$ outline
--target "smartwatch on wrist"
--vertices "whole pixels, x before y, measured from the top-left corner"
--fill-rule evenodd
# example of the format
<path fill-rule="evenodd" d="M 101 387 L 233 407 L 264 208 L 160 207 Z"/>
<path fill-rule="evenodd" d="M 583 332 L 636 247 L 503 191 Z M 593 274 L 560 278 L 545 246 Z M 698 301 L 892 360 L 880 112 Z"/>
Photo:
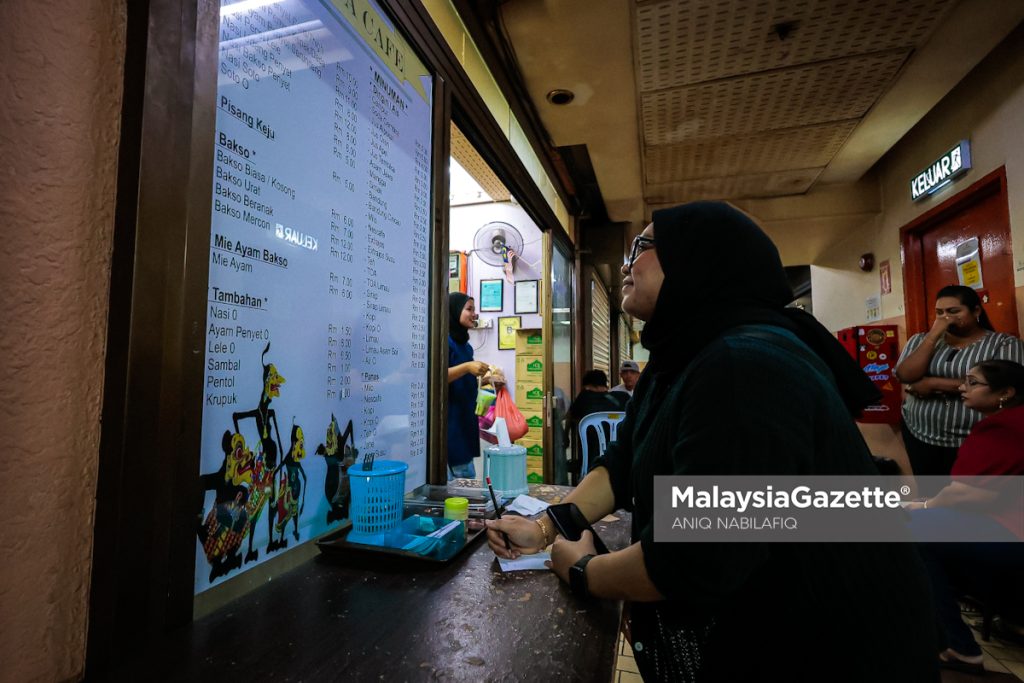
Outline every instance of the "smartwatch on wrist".
<path fill-rule="evenodd" d="M 587 554 L 581 557 L 574 565 L 569 568 L 569 583 L 571 591 L 578 597 L 585 599 L 590 597 L 586 578 L 585 569 L 589 561 L 593 559 L 594 555 Z"/>

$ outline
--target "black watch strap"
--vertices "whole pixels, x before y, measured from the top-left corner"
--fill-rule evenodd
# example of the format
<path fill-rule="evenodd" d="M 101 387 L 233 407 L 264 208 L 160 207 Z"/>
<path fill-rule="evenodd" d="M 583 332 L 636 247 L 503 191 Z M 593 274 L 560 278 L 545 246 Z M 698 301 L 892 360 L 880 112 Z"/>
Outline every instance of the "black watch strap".
<path fill-rule="evenodd" d="M 569 570 L 569 582 L 571 590 L 577 597 L 586 598 L 590 597 L 585 571 L 587 565 L 594 556 L 589 554 L 581 557 Z"/>

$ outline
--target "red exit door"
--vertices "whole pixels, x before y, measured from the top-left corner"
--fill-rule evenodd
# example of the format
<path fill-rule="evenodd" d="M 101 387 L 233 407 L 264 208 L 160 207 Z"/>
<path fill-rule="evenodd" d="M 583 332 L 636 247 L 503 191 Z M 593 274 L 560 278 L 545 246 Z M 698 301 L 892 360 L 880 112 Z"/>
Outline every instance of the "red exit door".
<path fill-rule="evenodd" d="M 979 240 L 983 289 L 978 290 L 987 313 L 997 331 L 1019 335 L 1015 298 L 1014 276 L 1006 186 L 1005 169 L 1000 168 L 902 228 L 901 235 L 905 266 L 905 289 L 908 335 L 927 330 L 933 324 L 935 295 L 943 286 L 959 284 L 956 260 L 957 246 L 973 237 Z"/>

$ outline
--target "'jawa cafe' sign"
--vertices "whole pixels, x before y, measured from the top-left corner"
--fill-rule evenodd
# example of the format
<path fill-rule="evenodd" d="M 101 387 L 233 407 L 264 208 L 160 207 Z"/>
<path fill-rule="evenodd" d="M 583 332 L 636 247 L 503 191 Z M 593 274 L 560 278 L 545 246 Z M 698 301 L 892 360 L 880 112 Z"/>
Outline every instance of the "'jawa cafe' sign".
<path fill-rule="evenodd" d="M 971 168 L 970 146 L 968 140 L 962 140 L 914 178 L 911 182 L 911 194 L 912 200 L 916 201 L 932 194 L 948 184 Z"/>

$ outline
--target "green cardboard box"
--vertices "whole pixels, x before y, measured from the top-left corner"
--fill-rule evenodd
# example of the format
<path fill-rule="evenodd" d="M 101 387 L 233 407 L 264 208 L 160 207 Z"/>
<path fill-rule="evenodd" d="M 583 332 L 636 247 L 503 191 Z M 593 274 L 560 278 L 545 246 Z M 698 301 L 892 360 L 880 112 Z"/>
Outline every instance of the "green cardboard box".
<path fill-rule="evenodd" d="M 543 413 L 542 411 L 527 410 L 520 408 L 521 413 L 523 414 L 527 425 L 530 431 L 528 433 L 529 436 L 541 434 L 544 426 Z"/>
<path fill-rule="evenodd" d="M 531 382 L 543 387 L 543 378 L 544 366 L 542 358 L 538 356 L 516 356 L 516 382 Z"/>
<path fill-rule="evenodd" d="M 541 412 L 543 409 L 543 398 L 544 394 L 543 390 L 539 384 L 532 382 L 521 382 L 517 381 L 515 385 L 514 399 L 517 407 L 522 411 Z"/>
<path fill-rule="evenodd" d="M 533 484 L 540 484 L 544 482 L 543 473 L 543 458 L 528 456 L 527 459 L 527 482 Z"/>
<path fill-rule="evenodd" d="M 543 341 L 540 329 L 527 329 L 517 331 L 516 344 L 516 356 L 536 356 L 538 357 L 543 355 Z"/>

